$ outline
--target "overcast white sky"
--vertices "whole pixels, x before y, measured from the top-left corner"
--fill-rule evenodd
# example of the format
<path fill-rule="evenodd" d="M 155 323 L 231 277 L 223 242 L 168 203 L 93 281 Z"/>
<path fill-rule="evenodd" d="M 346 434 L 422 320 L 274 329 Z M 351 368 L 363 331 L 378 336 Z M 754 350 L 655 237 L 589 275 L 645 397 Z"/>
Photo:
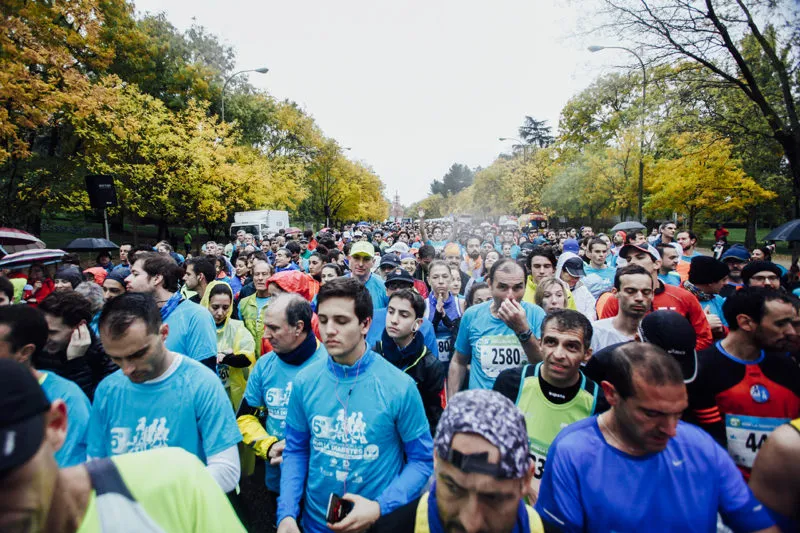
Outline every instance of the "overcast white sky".
<path fill-rule="evenodd" d="M 136 0 L 137 12 L 165 12 L 169 20 L 182 31 L 190 26 L 193 18 L 236 49 L 238 68 L 270 67 L 268 75 L 250 74 L 250 82 L 278 97 L 296 101 L 315 119 L 326 135 L 353 149 L 346 155 L 371 165 L 384 181 L 390 199 L 398 189 L 404 205 L 425 197 L 434 178 L 440 178 L 454 162 L 487 167 L 501 151 L 509 151 L 512 143 L 498 141 L 498 136 L 515 137 L 525 115 L 547 120 L 556 128 L 561 107 L 602 72 L 630 63 L 625 54 L 610 50 L 595 54 L 585 51 L 588 44 L 616 44 L 577 37 L 579 20 L 585 21 L 589 2 L 567 2 L 555 0 L 495 0 L 491 2 L 468 0 L 406 0 L 391 3 L 372 0 L 257 1 L 253 0 Z"/>

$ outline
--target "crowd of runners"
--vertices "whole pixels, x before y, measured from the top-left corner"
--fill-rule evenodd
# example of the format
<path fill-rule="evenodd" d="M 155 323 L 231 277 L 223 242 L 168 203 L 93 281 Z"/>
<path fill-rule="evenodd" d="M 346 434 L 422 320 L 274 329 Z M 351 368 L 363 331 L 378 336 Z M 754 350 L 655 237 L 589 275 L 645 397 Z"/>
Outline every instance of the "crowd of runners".
<path fill-rule="evenodd" d="M 0 532 L 205 531 L 490 533 L 679 531 L 794 532 L 800 527 L 800 308 L 797 272 L 770 261 L 772 249 L 723 245 L 707 255 L 697 250 L 697 235 L 668 221 L 654 229 L 602 234 L 590 227 L 562 228 L 420 220 L 415 222 L 354 225 L 256 238 L 241 231 L 229 243 L 206 242 L 177 252 L 167 241 L 140 247 L 123 244 L 116 255 L 101 253 L 91 266 L 69 257 L 58 265 L 3 272 L 0 282 Z"/>

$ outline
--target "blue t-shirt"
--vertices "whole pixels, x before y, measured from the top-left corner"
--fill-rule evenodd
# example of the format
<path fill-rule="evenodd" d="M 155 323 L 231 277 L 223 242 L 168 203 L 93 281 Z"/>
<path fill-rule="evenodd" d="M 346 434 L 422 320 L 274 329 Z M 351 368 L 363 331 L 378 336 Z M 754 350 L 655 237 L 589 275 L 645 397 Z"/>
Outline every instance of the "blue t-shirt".
<path fill-rule="evenodd" d="M 404 465 L 404 443 L 424 437 L 430 438 L 430 431 L 421 398 L 413 379 L 369 349 L 356 365 L 349 367 L 339 365 L 328 357 L 307 367 L 295 377 L 286 423 L 293 431 L 310 434 L 310 453 L 305 493 L 306 515 L 317 524 L 325 524 L 325 514 L 330 494 L 354 493 L 375 501 L 400 473 Z"/>
<path fill-rule="evenodd" d="M 687 256 L 682 254 L 681 255 L 681 261 L 690 262 L 692 258 L 703 255 L 696 250 L 692 253 L 692 254 Z"/>
<path fill-rule="evenodd" d="M 426 244 L 434 247 L 437 253 L 442 253 L 445 247 L 449 242 L 448 240 L 444 240 L 436 241 L 429 239 L 426 243 Z"/>
<path fill-rule="evenodd" d="M 244 396 L 248 404 L 253 407 L 266 409 L 266 432 L 280 441 L 285 438 L 286 428 L 286 419 L 289 402 L 293 389 L 293 380 L 300 371 L 319 360 L 327 358 L 327 352 L 323 344 L 317 341 L 318 346 L 313 355 L 300 365 L 291 365 L 281 360 L 273 351 L 259 358 L 249 376 Z M 280 467 L 271 465 L 267 461 L 266 468 L 265 482 L 268 489 L 275 492 L 280 492 Z"/>
<path fill-rule="evenodd" d="M 88 434 L 88 456 L 99 458 L 169 446 L 180 447 L 195 455 L 202 461 L 235 445 L 242 440 L 228 397 L 219 378 L 201 363 L 177 354 L 179 360 L 173 373 L 164 379 L 153 383 L 134 384 L 119 370 L 105 378 L 97 387 L 92 408 Z"/>
<path fill-rule="evenodd" d="M 364 284 L 371 296 L 373 305 L 373 311 L 382 308 L 386 308 L 388 305 L 388 296 L 387 296 L 384 282 L 380 277 L 371 273 L 369 279 Z M 352 277 L 349 272 L 346 277 Z"/>
<path fill-rule="evenodd" d="M 516 259 L 519 255 L 521 249 L 518 245 L 514 244 L 511 246 L 510 255 L 511 253 L 511 258 Z M 497 244 L 495 247 L 496 251 L 501 255 L 502 258 L 503 253 L 502 248 L 502 244 Z"/>
<path fill-rule="evenodd" d="M 718 294 L 715 294 L 711 300 L 701 301 L 699 302 L 704 311 L 710 308 L 710 312 L 715 315 L 719 317 L 721 321 L 723 326 L 728 327 L 728 324 L 724 316 L 722 308 L 724 303 L 726 299 Z"/>
<path fill-rule="evenodd" d="M 561 431 L 550 447 L 537 502 L 535 508 L 544 521 L 557 525 L 562 532 L 595 532 L 686 531 L 717 532 L 717 512 L 721 514 L 725 522 L 736 531 L 753 531 L 767 528 L 773 524 L 765 508 L 756 500 L 727 452 L 703 430 L 687 423 L 679 422 L 676 437 L 672 438 L 664 451 L 640 457 L 633 457 L 610 446 L 603 437 L 595 416 L 572 424 Z"/>
<path fill-rule="evenodd" d="M 601 269 L 597 269 L 591 266 L 591 262 L 584 265 L 584 270 L 587 276 L 591 274 L 595 274 L 607 282 L 609 286 L 613 286 L 614 279 L 616 271 L 616 268 L 608 266 Z"/>
<path fill-rule="evenodd" d="M 681 280 L 680 275 L 676 272 L 672 271 L 666 275 L 658 273 L 658 279 L 668 285 L 675 286 L 681 286 Z"/>
<path fill-rule="evenodd" d="M 381 340 L 383 332 L 386 326 L 387 308 L 374 309 L 372 322 L 366 337 L 367 346 L 372 349 L 377 342 Z M 423 319 L 422 325 L 420 326 L 419 331 L 422 335 L 426 346 L 431 353 L 436 354 L 438 349 L 437 346 L 437 340 L 432 323 L 428 319 Z"/>
<path fill-rule="evenodd" d="M 169 327 L 169 332 L 165 344 L 168 350 L 185 355 L 195 360 L 200 361 L 216 356 L 217 350 L 216 325 L 209 310 L 189 300 L 184 300 L 170 313 L 165 322 Z"/>
<path fill-rule="evenodd" d="M 51 372 L 41 372 L 40 384 L 50 402 L 59 399 L 63 400 L 66 405 L 68 421 L 66 438 L 62 446 L 54 456 L 60 468 L 64 468 L 81 464 L 86 461 L 87 439 L 87 432 L 89 424 L 91 404 L 88 398 L 81 388 L 73 382 Z"/>
<path fill-rule="evenodd" d="M 469 389 L 492 389 L 496 379 L 503 370 L 520 367 L 528 362 L 527 357 L 515 333 L 500 319 L 493 316 L 490 309 L 492 300 L 466 309 L 461 320 L 455 346 L 456 351 L 472 360 L 469 383 Z M 541 327 L 545 314 L 540 306 L 526 302 L 519 302 L 526 312 L 528 323 L 536 338 L 541 338 Z"/>

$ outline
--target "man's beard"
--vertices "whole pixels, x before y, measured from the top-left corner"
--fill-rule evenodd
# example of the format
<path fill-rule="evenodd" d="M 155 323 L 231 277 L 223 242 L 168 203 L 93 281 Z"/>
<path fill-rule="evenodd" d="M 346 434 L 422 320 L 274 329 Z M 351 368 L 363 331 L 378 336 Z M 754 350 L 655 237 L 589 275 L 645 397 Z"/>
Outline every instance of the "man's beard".
<path fill-rule="evenodd" d="M 468 254 L 470 258 L 474 260 L 480 257 L 480 251 L 473 251 L 475 252 L 471 252 Z"/>

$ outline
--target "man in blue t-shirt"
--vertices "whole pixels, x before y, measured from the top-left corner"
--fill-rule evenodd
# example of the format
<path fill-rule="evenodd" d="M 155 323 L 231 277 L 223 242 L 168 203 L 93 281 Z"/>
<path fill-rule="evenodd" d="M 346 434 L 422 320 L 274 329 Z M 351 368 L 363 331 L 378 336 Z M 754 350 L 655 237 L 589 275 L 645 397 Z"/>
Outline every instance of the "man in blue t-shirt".
<path fill-rule="evenodd" d="M 683 374 L 677 361 L 655 345 L 632 342 L 618 346 L 609 355 L 607 379 L 601 384 L 611 409 L 606 413 L 579 421 L 562 430 L 550 447 L 536 507 L 545 524 L 563 532 L 716 531 L 718 513 L 727 526 L 738 532 L 764 531 L 777 532 L 767 511 L 755 498 L 727 453 L 703 430 L 679 420 L 689 404 Z"/>
<path fill-rule="evenodd" d="M 348 259 L 350 271 L 346 276 L 353 277 L 362 283 L 368 290 L 372 300 L 373 306 L 373 310 L 387 307 L 388 303 L 388 297 L 386 293 L 384 282 L 380 277 L 371 272 L 375 255 L 374 248 L 371 244 L 365 241 L 354 242 L 350 250 L 350 255 Z"/>
<path fill-rule="evenodd" d="M 259 358 L 250 374 L 244 396 L 237 414 L 237 422 L 246 444 L 254 449 L 255 454 L 266 461 L 266 484 L 273 508 L 280 488 L 280 465 L 285 444 L 286 422 L 289 401 L 293 390 L 293 382 L 298 373 L 316 361 L 327 357 L 324 346 L 317 340 L 311 328 L 312 312 L 310 303 L 297 294 L 284 293 L 273 298 L 267 310 L 264 322 L 264 337 L 270 341 L 273 350 Z M 265 425 L 259 420 L 263 417 Z"/>
<path fill-rule="evenodd" d="M 101 382 L 96 391 L 89 424 L 87 454 L 91 458 L 106 457 L 164 447 L 180 447 L 195 455 L 206 464 L 209 472 L 225 492 L 233 491 L 238 483 L 240 471 L 238 444 L 242 439 L 226 393 L 217 375 L 208 371 L 202 364 L 181 354 L 170 351 L 165 345 L 170 326 L 163 324 L 155 300 L 148 294 L 128 293 L 106 303 L 99 325 L 102 342 L 110 358 L 121 368 Z"/>
<path fill-rule="evenodd" d="M 586 254 L 589 259 L 589 263 L 584 268 L 587 278 L 583 281 L 596 299 L 600 294 L 613 287 L 616 268 L 609 266 L 606 262 L 609 252 L 609 245 L 603 238 L 594 238 L 587 244 Z"/>
<path fill-rule="evenodd" d="M 348 531 L 364 531 L 383 516 L 419 496 L 433 470 L 432 440 L 421 398 L 413 379 L 366 346 L 365 337 L 370 325 L 373 305 L 367 289 L 354 278 L 335 278 L 322 286 L 317 297 L 320 335 L 330 356 L 311 364 L 295 377 L 286 420 L 286 446 L 283 452 L 278 510 L 278 533 L 294 533 L 299 531 L 300 503 L 304 499 L 305 508 L 302 517 L 302 529 L 309 533 L 328 531 L 326 510 L 333 494 L 354 504 L 350 513 L 337 524 L 337 529 Z"/>
<path fill-rule="evenodd" d="M 43 313 L 37 309 L 26 305 L 13 306 L 0 306 L 0 359 L 11 359 L 26 365 L 40 384 L 50 402 L 63 401 L 65 405 L 69 422 L 63 446 L 54 454 L 59 467 L 64 468 L 80 464 L 86 461 L 86 434 L 89 421 L 90 400 L 77 384 L 52 372 L 41 372 L 34 368 L 35 361 L 41 354 L 48 339 L 48 324 Z"/>
<path fill-rule="evenodd" d="M 448 398 L 458 392 L 466 374 L 466 366 L 472 362 L 469 381 L 469 389 L 492 389 L 496 379 L 503 370 L 519 367 L 529 362 L 536 363 L 542 359 L 538 342 L 545 313 L 539 306 L 522 301 L 525 290 L 526 275 L 522 266 L 510 258 L 503 258 L 495 263 L 491 269 L 489 282 L 493 300 L 469 308 L 462 317 L 448 374 L 447 393 Z"/>
<path fill-rule="evenodd" d="M 168 328 L 168 334 L 165 340 L 167 350 L 179 353 L 202 363 L 215 373 L 217 348 L 215 323 L 207 309 L 193 302 L 183 298 L 178 289 L 178 281 L 181 276 L 181 271 L 177 264 L 168 255 L 152 252 L 137 254 L 136 260 L 126 281 L 128 292 L 148 293 L 153 297 L 159 307 L 162 321 Z"/>

